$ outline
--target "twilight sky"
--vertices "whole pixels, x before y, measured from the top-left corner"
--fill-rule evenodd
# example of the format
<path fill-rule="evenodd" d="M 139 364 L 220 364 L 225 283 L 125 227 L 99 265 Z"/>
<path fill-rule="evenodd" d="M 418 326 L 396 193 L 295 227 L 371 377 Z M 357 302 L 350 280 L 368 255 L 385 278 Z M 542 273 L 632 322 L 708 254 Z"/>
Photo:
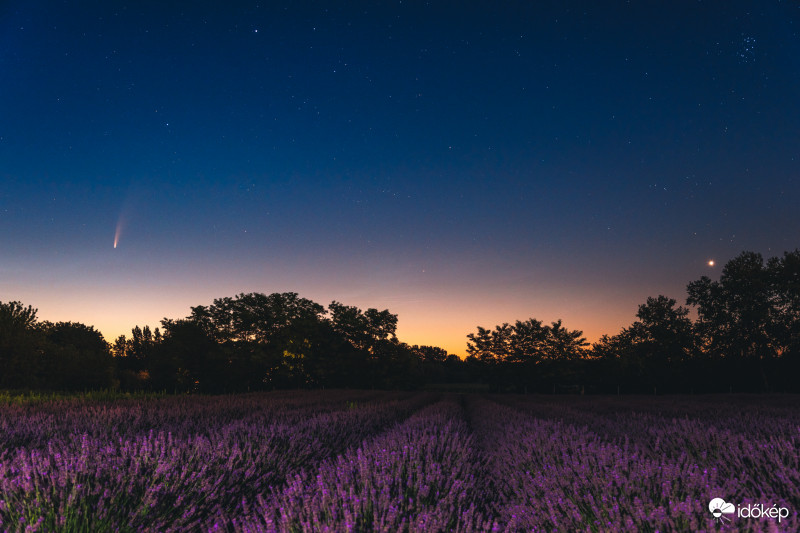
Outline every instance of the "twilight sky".
<path fill-rule="evenodd" d="M 97 327 L 110 341 L 134 327 L 189 315 L 190 307 L 242 292 L 294 292 L 327 306 L 332 300 L 361 307 L 386 308 L 399 315 L 398 338 L 410 344 L 431 344 L 464 356 L 468 332 L 519 319 L 557 320 L 595 340 L 629 325 L 646 297 L 664 294 L 685 302 L 685 285 L 703 275 L 718 277 L 721 265 L 745 249 L 773 257 L 800 246 L 800 6 L 798 1 L 654 2 L 181 2 L 70 2 L 15 0 L 0 2 L 0 301 L 20 300 L 39 309 L 39 319 L 80 321 Z"/>

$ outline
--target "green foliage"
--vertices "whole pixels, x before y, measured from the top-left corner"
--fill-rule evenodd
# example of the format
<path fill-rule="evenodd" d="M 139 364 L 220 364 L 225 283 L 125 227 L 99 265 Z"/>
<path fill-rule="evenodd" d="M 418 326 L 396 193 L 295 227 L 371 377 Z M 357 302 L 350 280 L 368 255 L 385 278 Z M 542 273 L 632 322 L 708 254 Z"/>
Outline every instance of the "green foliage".
<path fill-rule="evenodd" d="M 105 402 L 125 400 L 159 398 L 165 396 L 165 391 L 143 391 L 127 392 L 114 389 L 99 389 L 95 390 L 68 392 L 46 392 L 39 390 L 0 390 L 0 405 L 36 405 L 67 400 L 85 402 Z"/>

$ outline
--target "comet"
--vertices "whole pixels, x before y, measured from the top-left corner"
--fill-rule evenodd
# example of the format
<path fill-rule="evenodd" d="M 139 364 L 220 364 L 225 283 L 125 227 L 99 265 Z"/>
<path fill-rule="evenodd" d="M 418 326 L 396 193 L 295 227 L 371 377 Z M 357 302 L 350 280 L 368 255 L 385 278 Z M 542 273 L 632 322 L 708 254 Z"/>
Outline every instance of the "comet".
<path fill-rule="evenodd" d="M 116 227 L 114 239 L 113 248 L 116 249 L 120 239 L 123 226 L 123 218 L 121 214 L 120 216 Z"/>
<path fill-rule="evenodd" d="M 123 231 L 126 231 L 137 203 L 141 196 L 141 192 L 143 188 L 136 180 L 132 179 L 129 185 L 126 193 L 121 204 L 114 235 L 113 248 L 117 249 L 121 239 Z"/>

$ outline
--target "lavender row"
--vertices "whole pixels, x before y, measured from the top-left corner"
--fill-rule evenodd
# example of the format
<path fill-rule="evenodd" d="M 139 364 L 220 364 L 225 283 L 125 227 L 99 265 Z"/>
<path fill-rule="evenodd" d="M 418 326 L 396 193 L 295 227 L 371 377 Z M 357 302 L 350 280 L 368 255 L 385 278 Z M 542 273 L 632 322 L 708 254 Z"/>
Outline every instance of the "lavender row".
<path fill-rule="evenodd" d="M 685 453 L 654 455 L 647 453 L 634 443 L 608 442 L 589 429 L 553 419 L 542 419 L 484 399 L 473 399 L 470 405 L 471 420 L 485 450 L 491 451 L 489 468 L 496 492 L 495 512 L 504 531 L 710 531 L 716 529 L 708 508 L 710 500 L 723 495 L 740 503 L 761 502 L 787 505 L 786 500 L 774 494 L 765 493 L 756 498 L 744 496 L 742 479 L 721 477 L 717 469 L 694 462 Z M 800 525 L 795 507 L 788 506 L 794 513 L 780 525 L 782 531 L 796 530 Z M 738 524 L 740 530 L 768 530 L 774 523 L 752 521 Z M 757 468 L 770 468 L 770 464 L 760 464 Z"/>
<path fill-rule="evenodd" d="M 408 420 L 357 448 L 321 465 L 319 469 L 299 473 L 281 490 L 259 499 L 251 517 L 233 521 L 229 524 L 239 531 L 296 532 L 346 531 L 367 532 L 374 531 L 413 532 L 453 531 L 470 532 L 491 530 L 494 524 L 483 515 L 482 458 L 473 445 L 473 438 L 465 422 L 463 409 L 451 398 L 423 409 Z"/>
<path fill-rule="evenodd" d="M 159 397 L 128 399 L 112 401 L 94 401 L 77 398 L 68 398 L 28 405 L 13 404 L 0 406 L 0 449 L 31 448 L 44 448 L 52 438 L 70 435 L 88 435 L 97 439 L 125 438 L 147 433 L 154 428 L 174 436 L 187 437 L 220 429 L 221 424 L 235 423 L 240 420 L 255 424 L 285 423 L 294 424 L 307 417 L 309 412 L 322 413 L 344 409 L 350 405 L 398 400 L 409 395 L 400 393 L 389 395 L 366 391 L 315 391 L 302 394 L 281 392 L 209 397 Z"/>
<path fill-rule="evenodd" d="M 547 404 L 535 400 L 518 398 L 508 401 L 509 405 L 535 416 L 559 419 L 571 425 L 583 427 L 605 439 L 623 445 L 634 443 L 641 454 L 656 458 L 661 457 L 685 458 L 707 468 L 716 470 L 721 479 L 728 480 L 739 488 L 729 496 L 744 500 L 752 498 L 769 501 L 776 499 L 787 503 L 792 509 L 800 509 L 800 426 L 791 426 L 786 417 L 765 416 L 763 406 L 720 418 L 712 418 L 695 413 L 702 412 L 698 405 L 687 411 L 693 415 L 676 418 L 636 411 L 624 411 L 622 405 L 618 404 L 620 411 L 598 416 L 597 404 L 585 403 L 585 409 Z M 737 432 L 727 428 L 726 418 L 738 418 Z M 641 399 L 634 405 L 646 407 L 648 402 Z M 748 431 L 748 423 L 752 425 L 754 431 Z"/>
<path fill-rule="evenodd" d="M 162 398 L 120 402 L 53 402 L 28 411 L 0 408 L 8 427 L 21 424 L 30 435 L 28 444 L 0 450 L 0 531 L 104 530 L 131 531 L 621 531 L 718 531 L 707 508 L 711 499 L 721 497 L 738 505 L 763 504 L 789 508 L 780 525 L 767 519 L 740 519 L 733 525 L 740 531 L 798 531 L 800 457 L 797 428 L 781 427 L 796 417 L 789 404 L 740 405 L 741 416 L 758 429 L 750 434 L 746 425 L 719 421 L 715 413 L 726 401 L 706 398 L 699 402 L 637 398 L 633 405 L 607 398 L 492 397 L 468 397 L 466 413 L 454 398 L 433 405 L 434 397 L 426 394 L 336 391 L 214 397 Z"/>
<path fill-rule="evenodd" d="M 800 412 L 797 395 L 694 395 L 690 396 L 606 396 L 602 397 L 582 396 L 543 396 L 505 397 L 503 403 L 533 407 L 537 409 L 549 409 L 550 415 L 557 416 L 561 412 L 574 412 L 599 419 L 639 417 L 662 417 L 667 420 L 676 419 L 690 419 L 708 423 L 719 429 L 760 437 L 787 436 L 796 435 L 800 424 Z"/>
<path fill-rule="evenodd" d="M 199 528 L 221 513 L 237 515 L 259 496 L 284 483 L 287 477 L 303 468 L 308 468 L 359 443 L 365 438 L 403 419 L 433 400 L 429 395 L 415 395 L 406 399 L 360 404 L 352 403 L 341 405 L 339 411 L 317 413 L 312 408 L 305 411 L 305 420 L 264 424 L 256 417 L 210 428 L 207 435 L 176 436 L 160 430 L 133 436 L 117 433 L 110 438 L 95 438 L 88 434 L 59 436 L 50 439 L 45 449 L 23 448 L 0 452 L 0 530 L 50 531 L 59 530 L 182 531 Z"/>

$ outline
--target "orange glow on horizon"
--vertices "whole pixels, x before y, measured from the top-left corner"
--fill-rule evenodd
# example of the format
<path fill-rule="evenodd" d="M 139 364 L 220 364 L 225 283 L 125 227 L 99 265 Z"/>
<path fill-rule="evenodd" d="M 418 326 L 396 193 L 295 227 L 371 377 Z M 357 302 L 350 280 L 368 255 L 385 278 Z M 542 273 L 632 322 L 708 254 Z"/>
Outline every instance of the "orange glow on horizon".
<path fill-rule="evenodd" d="M 590 312 L 564 314 L 546 317 L 544 312 L 528 312 L 512 304 L 506 309 L 499 307 L 468 311 L 454 312 L 445 305 L 432 306 L 406 304 L 389 306 L 389 311 L 399 315 L 397 336 L 400 341 L 412 345 L 427 345 L 439 347 L 463 359 L 467 356 L 467 335 L 476 332 L 479 325 L 491 329 L 503 323 L 536 318 L 548 323 L 563 318 L 565 328 L 580 329 L 588 342 L 594 343 L 604 334 L 614 335 L 635 320 L 635 306 L 624 312 L 611 313 L 599 319 Z M 190 315 L 190 306 L 209 302 L 207 297 L 190 295 L 188 291 L 165 291 L 167 295 L 149 290 L 144 300 L 137 300 L 132 289 L 126 288 L 113 300 L 98 304 L 101 299 L 99 294 L 85 295 L 83 300 L 73 299 L 69 305 L 62 303 L 58 305 L 28 297 L 24 299 L 38 305 L 40 319 L 55 321 L 78 321 L 93 326 L 102 333 L 107 342 L 113 343 L 120 334 L 130 337 L 133 326 L 160 327 L 161 318 L 180 318 Z"/>
<path fill-rule="evenodd" d="M 561 318 L 565 328 L 582 331 L 588 342 L 595 342 L 604 334 L 615 335 L 634 321 L 637 307 L 655 290 L 609 284 L 598 285 L 574 278 L 543 284 L 484 282 L 471 278 L 422 280 L 406 279 L 387 268 L 386 278 L 372 274 L 373 288 L 364 282 L 371 269 L 321 277 L 311 268 L 288 269 L 279 263 L 265 270 L 232 272 L 226 264 L 210 265 L 197 261 L 195 271 L 181 271 L 182 263 L 166 255 L 161 264 L 154 264 L 146 258 L 109 257 L 101 261 L 96 258 L 85 258 L 80 276 L 72 283 L 55 286 L 43 286 L 37 264 L 20 274 L 13 292 L 6 293 L 5 299 L 21 301 L 38 309 L 40 320 L 80 322 L 95 327 L 111 343 L 120 335 L 129 336 L 133 326 L 159 327 L 163 318 L 179 319 L 190 315 L 192 306 L 207 305 L 217 298 L 250 292 L 286 292 L 288 287 L 301 296 L 326 306 L 334 300 L 361 308 L 387 309 L 398 316 L 397 339 L 410 345 L 438 346 L 462 358 L 467 356 L 467 335 L 476 332 L 478 326 L 491 329 L 500 324 L 534 318 L 548 324 Z M 677 295 L 683 286 L 679 282 L 674 288 L 664 287 L 657 292 Z M 124 223 L 121 219 L 113 243 L 118 246 Z"/>

